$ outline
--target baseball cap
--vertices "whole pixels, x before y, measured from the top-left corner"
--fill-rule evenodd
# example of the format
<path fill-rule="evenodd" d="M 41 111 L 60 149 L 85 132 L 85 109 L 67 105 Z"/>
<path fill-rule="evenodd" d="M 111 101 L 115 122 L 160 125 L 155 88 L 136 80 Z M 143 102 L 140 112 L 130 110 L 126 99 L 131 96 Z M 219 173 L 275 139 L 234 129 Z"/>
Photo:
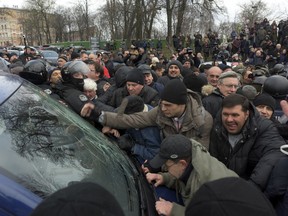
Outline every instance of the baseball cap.
<path fill-rule="evenodd" d="M 149 65 L 141 64 L 143 65 L 138 66 L 138 69 L 141 69 L 143 74 L 151 74 L 151 69 Z"/>
<path fill-rule="evenodd" d="M 168 159 L 173 160 L 186 158 L 192 155 L 192 144 L 189 138 L 188 138 L 181 134 L 176 134 L 168 136 L 162 141 L 162 142 L 160 146 L 160 150 L 158 154 L 151 160 L 150 159 L 149 164 L 153 169 L 157 169 L 160 168 Z"/>

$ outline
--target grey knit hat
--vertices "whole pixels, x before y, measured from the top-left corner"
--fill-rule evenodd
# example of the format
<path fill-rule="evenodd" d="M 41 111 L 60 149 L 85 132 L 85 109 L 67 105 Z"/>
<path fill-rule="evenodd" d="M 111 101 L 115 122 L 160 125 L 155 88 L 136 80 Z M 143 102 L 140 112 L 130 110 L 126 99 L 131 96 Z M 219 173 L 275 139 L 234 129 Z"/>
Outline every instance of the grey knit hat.
<path fill-rule="evenodd" d="M 180 70 L 180 73 L 183 69 L 183 66 L 181 62 L 177 60 L 170 60 L 172 61 L 168 62 L 167 67 L 168 70 L 170 66 L 173 65 L 177 65 Z"/>

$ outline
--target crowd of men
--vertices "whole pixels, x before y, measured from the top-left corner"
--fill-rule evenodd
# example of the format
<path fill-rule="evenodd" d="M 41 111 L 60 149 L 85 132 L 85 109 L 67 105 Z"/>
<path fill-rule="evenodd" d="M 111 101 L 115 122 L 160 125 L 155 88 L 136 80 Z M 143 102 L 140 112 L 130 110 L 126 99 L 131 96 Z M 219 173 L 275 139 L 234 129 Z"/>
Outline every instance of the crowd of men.
<path fill-rule="evenodd" d="M 218 57 L 210 64 L 204 64 L 202 54 L 207 57 L 207 53 L 195 45 L 196 53 L 190 47 L 182 48 L 169 58 L 164 58 L 163 53 L 156 50 L 133 46 L 128 50 L 121 50 L 113 54 L 105 53 L 88 53 L 84 50 L 77 53 L 71 48 L 60 54 L 57 67 L 53 67 L 26 47 L 24 55 L 6 54 L 9 72 L 20 76 L 37 85 L 53 98 L 74 111 L 104 133 L 115 136 L 119 148 L 136 157 L 141 164 L 148 181 L 156 187 L 172 188 L 181 195 L 182 200 L 171 201 L 169 196 L 164 196 L 154 204 L 159 215 L 188 215 L 198 209 L 198 215 L 215 215 L 217 210 L 221 216 L 221 211 L 207 201 L 203 208 L 199 207 L 205 199 L 205 190 L 222 190 L 212 185 L 218 185 L 217 181 L 227 177 L 227 186 L 240 177 L 239 188 L 250 192 L 245 195 L 238 196 L 236 203 L 247 203 L 239 208 L 243 210 L 234 212 L 228 215 L 288 215 L 288 176 L 287 169 L 288 163 L 287 156 L 280 151 L 288 140 L 288 103 L 286 99 L 288 92 L 287 72 L 285 69 L 286 59 L 286 23 L 280 32 L 281 21 L 278 26 L 278 35 L 274 36 L 274 23 L 264 22 L 254 27 L 255 38 L 248 43 L 249 53 L 243 53 L 241 45 L 246 36 L 245 32 L 231 34 L 232 48 L 228 49 L 224 46 L 216 53 Z M 229 200 L 233 201 L 233 191 L 238 192 L 232 185 Z M 220 204 L 229 211 L 232 204 Z M 259 202 L 248 199 L 258 195 Z M 260 37 L 260 32 L 265 29 L 265 37 Z M 241 40 L 240 46 L 237 48 L 235 40 Z M 224 192 L 226 184 L 221 184 Z M 213 198 L 220 202 L 219 197 Z M 285 53 L 285 59 L 280 56 Z M 278 43 L 274 43 L 274 38 Z"/>

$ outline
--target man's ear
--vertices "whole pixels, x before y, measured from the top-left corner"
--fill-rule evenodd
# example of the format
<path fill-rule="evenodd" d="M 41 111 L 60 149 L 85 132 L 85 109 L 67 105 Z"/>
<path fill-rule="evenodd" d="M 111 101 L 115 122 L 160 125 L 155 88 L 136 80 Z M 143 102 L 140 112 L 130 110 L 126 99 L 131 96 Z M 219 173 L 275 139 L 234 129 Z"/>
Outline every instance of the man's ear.
<path fill-rule="evenodd" d="M 245 115 L 245 120 L 247 120 L 249 116 L 250 112 L 248 109 Z"/>
<path fill-rule="evenodd" d="M 178 164 L 179 162 L 181 165 L 182 166 L 185 168 L 189 165 L 188 164 L 186 160 L 183 159 L 179 160 Z"/>

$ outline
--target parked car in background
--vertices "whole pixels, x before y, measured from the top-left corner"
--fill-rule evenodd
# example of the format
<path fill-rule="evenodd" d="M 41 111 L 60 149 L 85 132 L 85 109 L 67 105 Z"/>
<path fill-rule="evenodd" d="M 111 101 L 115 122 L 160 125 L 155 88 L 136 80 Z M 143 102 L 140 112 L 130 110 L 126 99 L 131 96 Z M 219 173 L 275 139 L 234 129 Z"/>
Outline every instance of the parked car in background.
<path fill-rule="evenodd" d="M 113 194 L 127 216 L 137 216 L 156 215 L 154 192 L 141 171 L 140 166 L 132 156 L 128 157 L 118 146 L 85 120 L 62 104 L 52 98 L 37 87 L 17 76 L 8 73 L 0 72 L 1 93 L 0 98 L 0 144 L 1 148 L 0 155 L 0 215 L 28 216 L 41 200 L 58 190 L 74 183 L 85 181 L 94 182 L 100 185 Z"/>
<path fill-rule="evenodd" d="M 24 52 L 25 46 L 24 45 L 20 45 L 18 46 L 12 46 L 7 48 L 10 50 L 15 50 L 19 51 L 19 55 L 23 54 Z M 30 46 L 29 47 L 36 52 L 37 55 L 38 53 L 38 49 L 34 48 L 36 47 Z"/>
<path fill-rule="evenodd" d="M 59 56 L 58 53 L 52 50 L 43 50 L 39 51 L 39 53 L 49 64 L 53 66 L 57 66 L 57 60 Z"/>
<path fill-rule="evenodd" d="M 109 56 L 110 52 L 109 51 L 103 50 L 88 50 L 86 51 L 88 54 L 93 53 L 96 55 L 99 54 L 108 54 Z"/>

